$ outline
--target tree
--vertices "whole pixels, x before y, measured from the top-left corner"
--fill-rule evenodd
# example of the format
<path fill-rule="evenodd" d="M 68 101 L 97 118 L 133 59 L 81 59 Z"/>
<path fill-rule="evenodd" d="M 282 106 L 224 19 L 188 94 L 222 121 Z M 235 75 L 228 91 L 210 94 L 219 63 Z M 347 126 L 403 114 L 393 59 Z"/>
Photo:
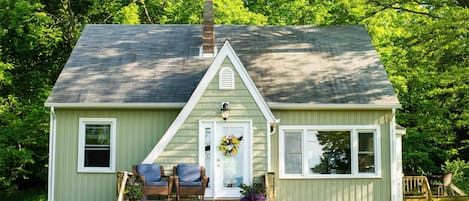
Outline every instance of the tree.
<path fill-rule="evenodd" d="M 64 55 L 59 48 L 62 44 L 62 33 L 59 28 L 55 27 L 53 18 L 42 10 L 44 6 L 36 1 L 17 0 L 19 1 L 0 1 L 0 118 L 0 174 L 0 189 L 13 190 L 19 185 L 26 185 L 23 181 L 28 180 L 32 183 L 45 181 L 47 159 L 48 116 L 43 103 L 48 94 L 53 82 L 64 62 Z"/>
<path fill-rule="evenodd" d="M 468 142 L 469 136 L 468 115 L 469 59 L 469 51 L 467 47 L 469 43 L 469 26 L 466 22 L 469 18 L 469 9 L 459 2 L 447 1 L 430 1 L 424 4 L 417 1 L 400 2 L 394 1 L 371 1 L 377 5 L 366 16 L 373 16 L 364 20 L 371 34 L 383 62 L 397 92 L 403 108 L 398 113 L 398 122 L 408 128 L 408 132 L 404 139 L 404 171 L 410 175 L 425 172 L 439 173 L 441 164 L 448 160 L 459 158 L 468 159 Z"/>

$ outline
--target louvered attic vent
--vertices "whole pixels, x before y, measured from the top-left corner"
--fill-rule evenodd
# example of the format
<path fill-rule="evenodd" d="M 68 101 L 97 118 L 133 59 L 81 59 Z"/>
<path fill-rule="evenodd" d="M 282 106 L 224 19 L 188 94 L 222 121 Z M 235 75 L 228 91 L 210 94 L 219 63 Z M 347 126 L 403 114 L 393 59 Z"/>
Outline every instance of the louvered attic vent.
<path fill-rule="evenodd" d="M 219 89 L 233 89 L 235 88 L 234 83 L 234 73 L 232 69 L 227 67 L 225 67 L 221 69 L 219 73 Z"/>

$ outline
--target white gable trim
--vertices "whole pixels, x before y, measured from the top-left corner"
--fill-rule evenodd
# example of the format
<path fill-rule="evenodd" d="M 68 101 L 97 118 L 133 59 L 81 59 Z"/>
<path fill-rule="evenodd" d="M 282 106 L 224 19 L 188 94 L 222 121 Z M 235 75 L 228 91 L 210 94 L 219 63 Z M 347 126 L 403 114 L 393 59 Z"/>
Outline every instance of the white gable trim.
<path fill-rule="evenodd" d="M 199 101 L 204 92 L 217 73 L 224 59 L 228 57 L 239 74 L 259 108 L 268 122 L 275 122 L 275 118 L 263 98 L 251 79 L 243 65 L 227 39 L 215 58 L 190 98 L 166 132 L 157 144 L 145 158 L 142 163 L 153 163 L 164 150 L 176 133 L 185 121 L 196 105 Z"/>
<path fill-rule="evenodd" d="M 276 121 L 276 119 L 271 111 L 269 107 L 255 85 L 253 81 L 248 74 L 248 73 L 244 66 L 228 41 L 225 41 L 225 43 L 222 49 L 222 51 L 225 47 L 229 49 L 228 54 L 227 55 L 233 64 L 233 65 L 238 72 L 253 98 L 263 114 L 267 121 L 267 122 L 272 123 Z"/>

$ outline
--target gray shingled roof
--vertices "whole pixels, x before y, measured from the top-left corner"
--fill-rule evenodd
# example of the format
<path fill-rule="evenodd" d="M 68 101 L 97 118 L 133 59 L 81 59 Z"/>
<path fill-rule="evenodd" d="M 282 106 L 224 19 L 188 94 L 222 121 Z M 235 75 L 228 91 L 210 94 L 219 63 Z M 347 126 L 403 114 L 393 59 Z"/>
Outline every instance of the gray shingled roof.
<path fill-rule="evenodd" d="M 225 40 L 229 40 L 266 102 L 330 104 L 399 104 L 384 69 L 365 29 L 360 26 L 334 26 L 321 28 L 301 26 L 251 26 L 219 25 L 215 27 L 216 46 L 220 48 Z M 202 43 L 201 37 L 202 25 L 87 25 L 57 81 L 46 103 L 147 103 L 186 102 L 209 66 L 213 58 L 199 58 L 199 48 Z"/>

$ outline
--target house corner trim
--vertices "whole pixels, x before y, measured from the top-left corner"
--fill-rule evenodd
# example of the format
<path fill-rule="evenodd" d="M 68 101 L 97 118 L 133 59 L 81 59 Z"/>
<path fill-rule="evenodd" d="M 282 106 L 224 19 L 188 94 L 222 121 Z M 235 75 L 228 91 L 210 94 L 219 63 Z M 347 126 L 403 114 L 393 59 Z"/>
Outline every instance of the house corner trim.
<path fill-rule="evenodd" d="M 402 150 L 400 141 L 401 139 L 401 135 L 396 135 L 396 110 L 394 107 L 392 110 L 392 115 L 390 123 L 390 149 L 391 155 L 390 153 L 391 161 L 391 201 L 403 201 L 402 184 Z"/>
<path fill-rule="evenodd" d="M 56 128 L 56 119 L 55 108 L 52 106 L 50 109 L 50 118 L 49 145 L 49 149 L 48 180 L 48 201 L 54 201 L 54 192 L 55 184 L 54 186 L 55 180 L 55 156 Z"/>

